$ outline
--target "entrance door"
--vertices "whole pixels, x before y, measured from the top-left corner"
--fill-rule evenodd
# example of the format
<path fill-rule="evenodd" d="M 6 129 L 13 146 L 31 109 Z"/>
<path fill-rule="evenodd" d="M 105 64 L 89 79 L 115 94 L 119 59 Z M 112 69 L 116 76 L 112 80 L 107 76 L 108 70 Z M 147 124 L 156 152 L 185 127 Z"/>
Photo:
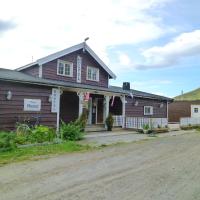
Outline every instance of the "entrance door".
<path fill-rule="evenodd" d="M 97 102 L 98 102 L 97 105 L 97 122 L 98 124 L 102 124 L 103 122 L 103 110 L 104 102 L 103 104 L 104 100 L 103 98 L 99 98 Z"/>
<path fill-rule="evenodd" d="M 103 122 L 103 102 L 104 102 L 103 98 L 95 98 L 94 100 L 93 98 L 92 107 L 92 124 L 102 124 Z"/>
<path fill-rule="evenodd" d="M 97 103 L 93 103 L 92 106 L 92 124 L 96 124 L 96 120 L 97 110 Z"/>

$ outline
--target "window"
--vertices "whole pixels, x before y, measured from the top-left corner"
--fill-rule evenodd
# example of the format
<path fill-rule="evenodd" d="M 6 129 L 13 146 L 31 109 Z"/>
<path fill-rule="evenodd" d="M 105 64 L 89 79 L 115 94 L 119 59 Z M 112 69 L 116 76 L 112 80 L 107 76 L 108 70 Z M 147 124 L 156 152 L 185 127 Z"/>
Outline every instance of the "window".
<path fill-rule="evenodd" d="M 98 68 L 90 67 L 88 65 L 87 70 L 87 80 L 95 81 L 99 81 L 99 69 Z"/>
<path fill-rule="evenodd" d="M 151 106 L 144 106 L 144 115 L 153 115 L 153 107 Z"/>
<path fill-rule="evenodd" d="M 57 74 L 60 75 L 64 76 L 73 77 L 73 63 L 61 60 L 58 60 L 57 69 Z"/>
<path fill-rule="evenodd" d="M 194 108 L 194 113 L 198 113 L 198 108 Z"/>

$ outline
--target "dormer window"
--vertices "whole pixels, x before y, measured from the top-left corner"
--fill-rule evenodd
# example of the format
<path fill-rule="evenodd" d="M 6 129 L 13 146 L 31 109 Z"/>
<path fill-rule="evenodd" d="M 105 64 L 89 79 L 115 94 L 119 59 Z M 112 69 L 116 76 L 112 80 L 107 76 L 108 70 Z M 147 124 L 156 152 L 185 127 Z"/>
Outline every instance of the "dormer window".
<path fill-rule="evenodd" d="M 98 83 L 99 79 L 99 69 L 97 68 L 92 67 L 88 66 L 87 69 L 87 80 L 93 81 L 97 81 Z"/>
<path fill-rule="evenodd" d="M 57 75 L 60 75 L 69 77 L 73 77 L 73 63 L 66 61 L 62 60 L 58 60 L 57 67 Z"/>

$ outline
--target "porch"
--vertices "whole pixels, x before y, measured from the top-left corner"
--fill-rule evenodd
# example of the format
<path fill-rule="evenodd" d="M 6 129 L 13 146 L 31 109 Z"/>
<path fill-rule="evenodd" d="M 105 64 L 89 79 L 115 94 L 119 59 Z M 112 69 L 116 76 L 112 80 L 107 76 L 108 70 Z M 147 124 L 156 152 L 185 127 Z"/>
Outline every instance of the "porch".
<path fill-rule="evenodd" d="M 145 117 L 125 116 L 125 103 L 126 105 L 125 95 L 121 95 L 119 94 L 96 91 L 87 90 L 71 89 L 63 89 L 60 99 L 60 104 L 59 121 L 63 121 L 67 123 L 74 121 L 84 112 L 88 112 L 87 128 L 96 129 L 104 131 L 105 129 L 105 121 L 109 113 L 113 114 L 114 122 L 113 126 L 116 127 L 136 129 L 142 129 L 144 125 L 148 124 L 151 127 L 155 128 L 160 127 L 164 127 L 168 125 L 168 118 L 151 118 Z"/>
<path fill-rule="evenodd" d="M 100 126 L 104 128 L 105 130 L 105 121 L 109 113 L 111 113 L 115 116 L 125 117 L 125 96 L 119 94 L 115 94 L 104 92 L 84 90 L 73 89 L 62 89 L 62 92 L 60 96 L 59 121 L 63 121 L 67 123 L 74 121 L 84 112 L 88 112 L 88 117 L 87 126 Z M 124 128 L 124 124 L 120 122 L 120 126 Z"/>

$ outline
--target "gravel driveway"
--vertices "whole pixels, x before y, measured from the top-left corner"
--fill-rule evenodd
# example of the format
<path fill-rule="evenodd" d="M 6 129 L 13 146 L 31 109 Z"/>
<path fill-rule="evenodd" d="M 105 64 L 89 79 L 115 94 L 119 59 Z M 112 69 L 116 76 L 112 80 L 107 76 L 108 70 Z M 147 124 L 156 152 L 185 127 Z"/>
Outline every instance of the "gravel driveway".
<path fill-rule="evenodd" d="M 189 200 L 200 200 L 200 134 L 196 133 L 189 133 L 187 134 L 170 137 L 157 138 L 150 140 L 127 144 L 113 146 L 90 152 L 69 154 L 50 158 L 45 160 L 31 161 L 8 165 L 0 168 L 0 199 L 3 200 L 17 199 L 22 200 L 38 200 L 42 199 L 55 200 L 59 199 L 62 200 L 101 200 L 105 199 L 112 200 Z"/>

